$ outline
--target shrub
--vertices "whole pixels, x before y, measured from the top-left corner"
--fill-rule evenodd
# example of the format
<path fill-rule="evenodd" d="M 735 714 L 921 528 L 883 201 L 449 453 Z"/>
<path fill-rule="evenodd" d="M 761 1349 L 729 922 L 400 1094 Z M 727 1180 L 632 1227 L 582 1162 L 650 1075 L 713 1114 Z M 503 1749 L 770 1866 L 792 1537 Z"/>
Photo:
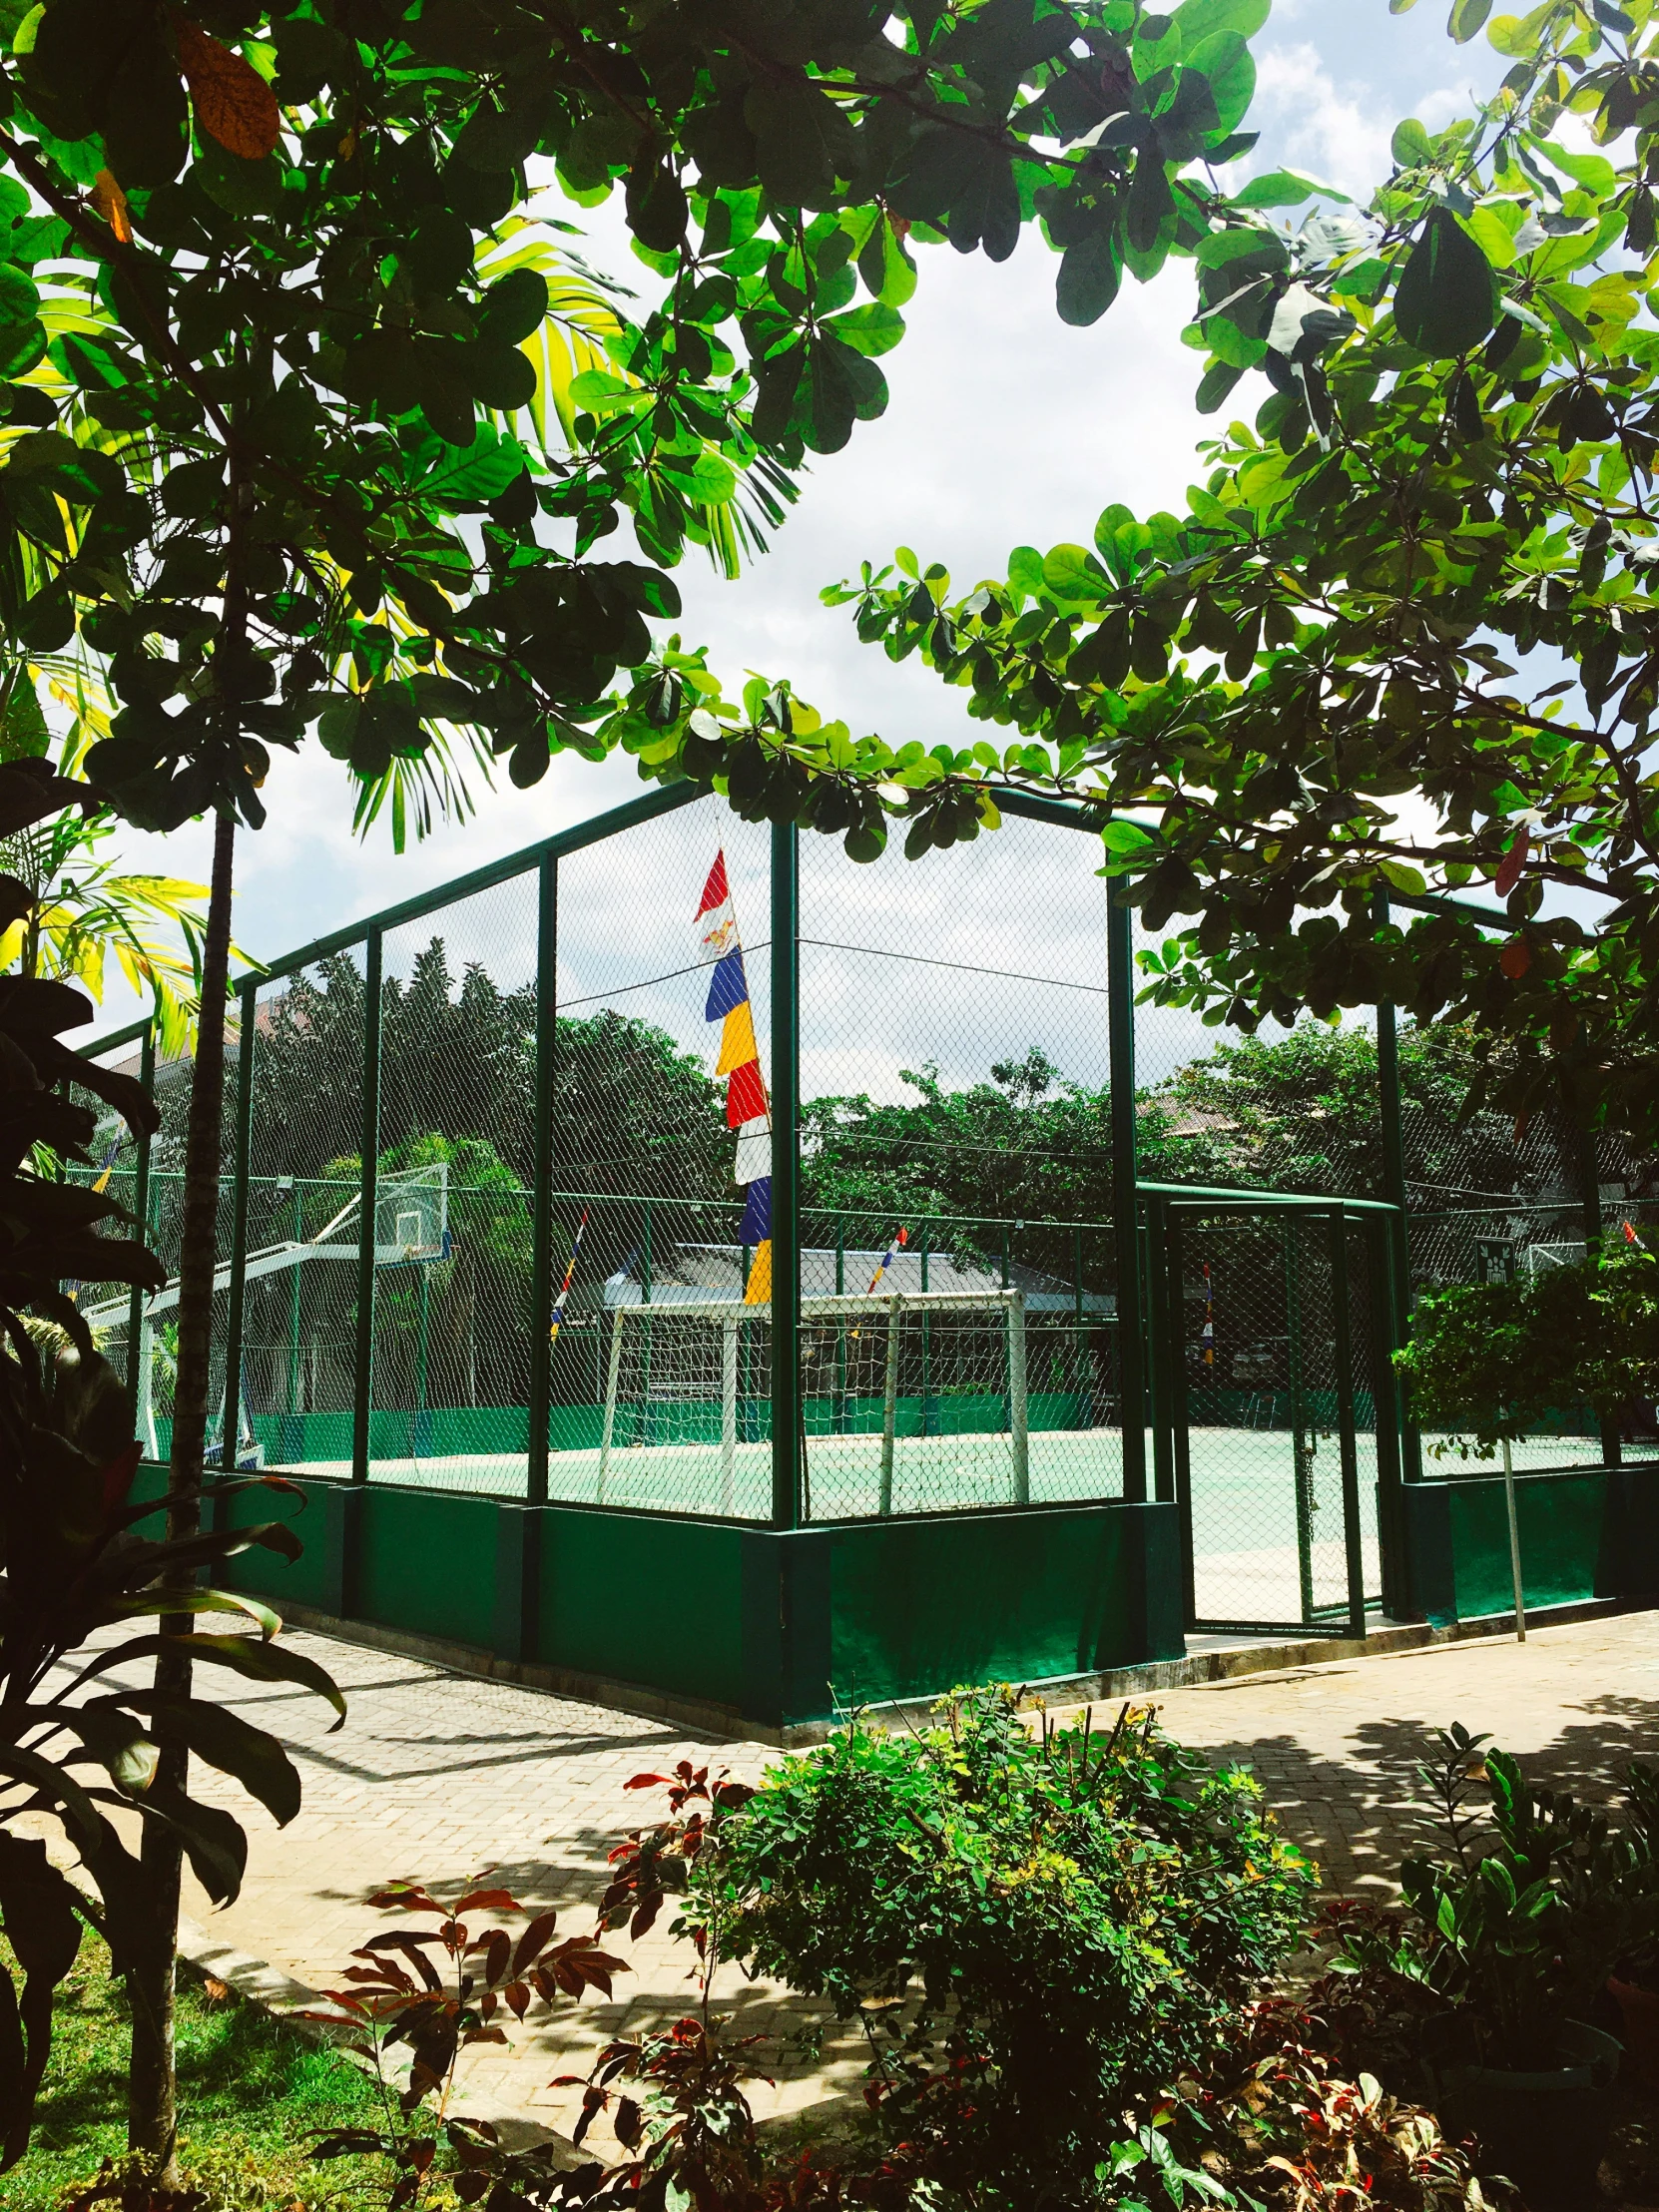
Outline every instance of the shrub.
<path fill-rule="evenodd" d="M 1408 1381 L 1414 1413 L 1421 1422 L 1472 1435 L 1481 1457 L 1504 1435 L 1512 1438 L 1540 1425 L 1551 1413 L 1586 1405 L 1609 1415 L 1633 1399 L 1659 1396 L 1659 1257 L 1638 1246 L 1593 1262 L 1509 1281 L 1458 1287 L 1423 1296 L 1412 1314 L 1412 1342 L 1393 1358 Z"/>
<path fill-rule="evenodd" d="M 1150 1712 L 1122 1711 L 1113 1729 L 1026 1727 L 1007 1689 L 958 1693 L 927 1732 L 899 1735 L 857 1719 L 822 1748 L 782 1761 L 690 1860 L 689 1921 L 720 1955 L 831 2001 L 838 2014 L 898 2020 L 873 2088 L 897 2115 L 934 2097 L 933 2022 L 948 2037 L 944 2073 L 972 2086 L 956 2113 L 963 2161 L 987 2175 L 1088 2174 L 1122 2133 L 1122 2112 L 1215 2054 L 1227 2014 L 1256 1991 L 1295 1946 L 1316 1876 L 1279 1833 L 1254 1781 L 1238 1769 L 1213 1770 L 1160 1734 Z M 920 1985 L 920 2018 L 881 2008 Z"/>

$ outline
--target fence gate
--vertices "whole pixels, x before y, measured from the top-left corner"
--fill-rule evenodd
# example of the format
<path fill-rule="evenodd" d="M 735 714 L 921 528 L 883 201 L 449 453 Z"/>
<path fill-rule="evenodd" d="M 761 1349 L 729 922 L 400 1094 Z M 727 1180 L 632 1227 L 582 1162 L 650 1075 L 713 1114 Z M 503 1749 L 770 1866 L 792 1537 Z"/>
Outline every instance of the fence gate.
<path fill-rule="evenodd" d="M 1399 1478 L 1395 1397 L 1387 1366 L 1390 1332 L 1385 1215 L 1303 1201 L 1232 1204 L 1159 1198 L 1146 1206 L 1144 1242 L 1148 1273 L 1154 1455 L 1157 1491 L 1181 1505 L 1187 1621 L 1194 1630 L 1364 1634 L 1367 1611 L 1382 1605 L 1384 1502 Z"/>

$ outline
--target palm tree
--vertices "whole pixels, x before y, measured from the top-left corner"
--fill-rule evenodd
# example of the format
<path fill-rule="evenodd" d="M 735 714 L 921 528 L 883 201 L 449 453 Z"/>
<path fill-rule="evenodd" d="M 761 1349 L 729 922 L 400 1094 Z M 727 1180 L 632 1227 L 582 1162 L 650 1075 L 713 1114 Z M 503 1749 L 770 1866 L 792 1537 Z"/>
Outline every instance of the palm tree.
<path fill-rule="evenodd" d="M 124 871 L 104 848 L 117 833 L 116 819 L 103 809 L 74 807 L 0 840 L 0 869 L 24 882 L 30 893 L 30 909 L 0 935 L 0 971 L 74 982 L 101 1005 L 110 961 L 135 991 L 150 996 L 157 1021 L 157 1046 L 165 1055 L 183 1053 L 192 1047 L 201 985 L 201 952 L 208 888 L 186 879 Z M 41 704 L 40 691 L 69 716 L 67 732 L 58 744 L 58 774 L 73 779 L 90 744 L 108 734 L 108 701 L 101 682 L 80 653 L 15 657 L 0 673 L 0 761 L 47 757 L 53 749 L 52 732 Z"/>

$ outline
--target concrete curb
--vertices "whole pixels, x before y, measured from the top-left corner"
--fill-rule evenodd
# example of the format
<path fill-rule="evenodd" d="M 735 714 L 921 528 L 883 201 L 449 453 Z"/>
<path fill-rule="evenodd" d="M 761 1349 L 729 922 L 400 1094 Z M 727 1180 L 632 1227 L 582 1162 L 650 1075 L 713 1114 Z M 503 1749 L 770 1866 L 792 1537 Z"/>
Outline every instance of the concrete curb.
<path fill-rule="evenodd" d="M 452 1673 L 488 1679 L 627 1712 L 707 1741 L 759 1743 L 777 1749 L 804 1748 L 827 1741 L 837 1723 L 828 1720 L 775 1727 L 746 1719 L 732 1708 L 538 1663 L 507 1661 L 481 1648 L 365 1622 L 341 1620 L 300 1604 L 282 1609 L 288 1624 L 346 1642 L 407 1656 Z M 1513 1635 L 1515 1618 L 1510 1612 L 1436 1626 L 1424 1622 L 1386 1623 L 1362 1638 L 1339 1636 L 1230 1644 L 1172 1660 L 1029 1682 L 1023 1686 L 1052 1706 L 1141 1699 L 1171 1690 L 1223 1684 L 1251 1675 L 1294 1670 Z M 1539 1629 L 1656 1608 L 1654 1599 L 1618 1599 L 1527 1609 L 1528 1627 Z M 930 1697 L 872 1705 L 869 1712 L 913 1724 L 925 1720 L 935 1701 Z"/>

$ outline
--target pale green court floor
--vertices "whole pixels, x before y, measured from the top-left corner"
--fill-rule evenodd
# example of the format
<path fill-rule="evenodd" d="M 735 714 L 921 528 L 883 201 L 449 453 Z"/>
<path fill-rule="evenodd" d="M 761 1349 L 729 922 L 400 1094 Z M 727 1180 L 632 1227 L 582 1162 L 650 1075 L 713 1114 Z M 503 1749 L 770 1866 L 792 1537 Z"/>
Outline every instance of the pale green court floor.
<path fill-rule="evenodd" d="M 1303 1619 L 1309 1599 L 1319 1615 L 1346 1608 L 1348 1587 L 1338 1440 L 1333 1434 L 1318 1435 L 1308 1456 L 1300 1517 L 1293 1440 L 1289 1431 L 1195 1426 L 1189 1431 L 1197 1614 L 1202 1619 L 1288 1623 Z M 549 1497 L 558 1502 L 765 1519 L 770 1515 L 771 1445 L 760 1440 L 738 1444 L 726 1465 L 719 1445 L 702 1442 L 613 1449 L 602 1476 L 597 1449 L 554 1453 L 549 1464 Z M 1012 1451 L 1006 1435 L 904 1436 L 895 1440 L 890 1510 L 901 1513 L 997 1507 L 1015 1502 Z M 1120 1430 L 1034 1431 L 1029 1438 L 1029 1497 L 1032 1504 L 1073 1502 L 1122 1494 Z M 867 1435 L 808 1438 L 809 1513 L 815 1521 L 873 1517 L 881 1507 L 880 1438 Z M 525 1494 L 525 1461 L 520 1454 L 375 1459 L 371 1481 L 506 1496 Z M 1380 1587 L 1375 1438 L 1363 1432 L 1357 1439 L 1362 1553 L 1368 1594 L 1375 1600 Z M 1517 1470 L 1597 1463 L 1600 1449 L 1588 1438 L 1546 1438 L 1515 1446 Z M 1492 1473 L 1496 1465 L 1451 1458 L 1424 1461 L 1429 1474 Z M 283 1470 L 323 1479 L 348 1479 L 349 1462 L 329 1460 Z"/>

